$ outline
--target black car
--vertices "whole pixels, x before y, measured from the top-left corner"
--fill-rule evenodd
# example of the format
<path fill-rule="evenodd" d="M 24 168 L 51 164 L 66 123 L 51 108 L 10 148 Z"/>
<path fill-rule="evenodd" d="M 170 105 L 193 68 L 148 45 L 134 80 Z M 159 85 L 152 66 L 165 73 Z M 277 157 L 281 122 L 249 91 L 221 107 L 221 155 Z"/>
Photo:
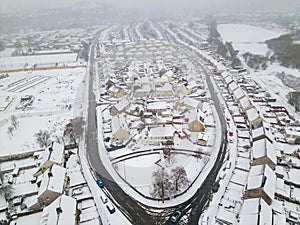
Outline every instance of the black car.
<path fill-rule="evenodd" d="M 219 183 L 215 182 L 213 185 L 212 190 L 214 193 L 218 192 L 220 185 Z"/>

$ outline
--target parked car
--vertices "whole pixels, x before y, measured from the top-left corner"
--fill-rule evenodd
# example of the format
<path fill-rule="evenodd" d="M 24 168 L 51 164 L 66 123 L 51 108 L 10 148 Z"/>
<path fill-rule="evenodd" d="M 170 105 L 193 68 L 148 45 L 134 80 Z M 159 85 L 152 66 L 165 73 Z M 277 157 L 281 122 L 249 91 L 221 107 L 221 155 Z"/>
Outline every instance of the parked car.
<path fill-rule="evenodd" d="M 172 214 L 174 215 L 172 215 L 170 220 L 172 220 L 170 221 L 174 223 L 178 222 L 181 216 L 181 212 L 179 211 L 177 211 Z"/>
<path fill-rule="evenodd" d="M 98 178 L 96 180 L 97 185 L 102 188 L 103 186 L 104 188 L 104 184 L 102 180 L 103 179 Z"/>
<path fill-rule="evenodd" d="M 213 185 L 212 190 L 214 193 L 218 192 L 220 185 L 219 183 L 215 182 Z"/>
<path fill-rule="evenodd" d="M 111 202 L 109 202 L 109 204 L 108 202 L 106 206 L 107 208 L 111 215 L 112 214 L 115 212 L 115 208 Z"/>
<path fill-rule="evenodd" d="M 107 203 L 108 202 L 107 198 L 103 192 L 100 197 L 102 202 L 103 202 L 103 204 Z"/>

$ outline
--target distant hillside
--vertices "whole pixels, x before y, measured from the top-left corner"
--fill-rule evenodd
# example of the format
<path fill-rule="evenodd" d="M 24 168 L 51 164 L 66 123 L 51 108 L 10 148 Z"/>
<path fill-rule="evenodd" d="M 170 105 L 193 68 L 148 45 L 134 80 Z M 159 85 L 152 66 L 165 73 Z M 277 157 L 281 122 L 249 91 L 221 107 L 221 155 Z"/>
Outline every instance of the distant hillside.
<path fill-rule="evenodd" d="M 296 68 L 300 69 L 300 31 L 299 31 L 292 33 L 283 35 L 277 38 L 271 39 L 266 41 L 267 44 L 269 48 L 273 50 L 277 59 L 283 66 Z"/>

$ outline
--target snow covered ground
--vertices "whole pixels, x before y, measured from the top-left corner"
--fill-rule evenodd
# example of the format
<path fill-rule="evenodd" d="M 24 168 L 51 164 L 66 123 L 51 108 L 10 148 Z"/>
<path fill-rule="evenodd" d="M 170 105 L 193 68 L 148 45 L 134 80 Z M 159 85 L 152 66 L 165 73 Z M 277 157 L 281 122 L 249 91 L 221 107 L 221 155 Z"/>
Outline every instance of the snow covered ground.
<path fill-rule="evenodd" d="M 54 66 L 57 62 L 60 67 L 61 65 L 69 63 L 73 63 L 77 61 L 77 53 L 68 53 L 64 54 L 60 54 L 38 55 L 34 55 L 30 56 L 30 55 L 25 56 L 5 57 L 1 58 L 0 69 L 1 70 L 18 69 L 28 67 L 33 67 L 37 63 L 37 67 Z"/>
<path fill-rule="evenodd" d="M 270 30 L 256 26 L 247 25 L 243 24 L 218 24 L 218 30 L 220 34 L 223 41 L 226 42 L 232 42 L 233 46 L 235 50 L 239 50 L 242 52 L 250 52 L 256 54 L 265 55 L 269 49 L 264 42 L 269 39 L 275 38 L 287 32 L 278 29 L 274 30 Z"/>
<path fill-rule="evenodd" d="M 73 118 L 73 111 L 72 107 L 76 102 L 76 92 L 83 79 L 86 72 L 86 68 L 75 68 L 71 69 L 65 69 L 21 72 L 10 73 L 8 78 L 1 79 L 0 96 L 8 96 L 12 101 L 8 107 L 4 111 L 0 111 L 0 134 L 1 140 L 0 145 L 1 151 L 0 155 L 14 154 L 39 149 L 39 146 L 36 144 L 34 134 L 40 130 L 49 130 L 53 136 L 61 136 L 64 126 L 69 120 Z M 32 105 L 23 108 L 17 109 L 20 105 L 21 98 L 32 94 L 34 99 Z M 13 130 L 12 134 L 7 133 L 9 127 L 11 127 L 11 115 L 16 116 L 19 123 L 17 128 Z M 34 79 L 40 79 L 40 82 L 35 82 Z"/>

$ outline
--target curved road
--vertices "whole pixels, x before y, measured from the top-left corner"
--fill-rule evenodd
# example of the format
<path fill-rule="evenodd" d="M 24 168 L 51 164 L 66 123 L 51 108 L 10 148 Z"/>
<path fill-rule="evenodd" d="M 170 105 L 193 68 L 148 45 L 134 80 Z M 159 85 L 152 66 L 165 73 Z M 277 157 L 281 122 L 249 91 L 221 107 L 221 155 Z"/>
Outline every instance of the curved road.
<path fill-rule="evenodd" d="M 116 184 L 102 163 L 99 154 L 97 135 L 96 118 L 96 102 L 95 95 L 93 91 L 94 69 L 94 54 L 95 46 L 98 40 L 100 33 L 98 33 L 96 37 L 91 46 L 90 61 L 89 79 L 88 108 L 87 129 L 86 138 L 86 145 L 88 157 L 90 164 L 94 171 L 96 175 L 102 179 L 104 183 L 106 188 L 109 192 L 113 194 L 114 199 L 119 203 L 120 209 L 123 213 L 130 221 L 133 224 L 139 225 L 148 224 L 150 225 L 155 224 L 150 216 L 146 213 L 144 209 L 140 206 L 127 194 Z M 107 149 L 99 149 L 105 151 Z"/>
<path fill-rule="evenodd" d="M 141 225 L 147 224 L 148 225 L 155 224 L 154 219 L 148 215 L 141 206 L 118 186 L 103 165 L 99 156 L 96 121 L 96 102 L 93 90 L 94 70 L 94 54 L 95 46 L 98 40 L 100 33 L 96 37 L 91 46 L 89 80 L 89 94 L 87 126 L 86 141 L 87 152 L 89 161 L 96 175 L 102 179 L 106 187 L 120 205 L 120 209 L 123 213 L 130 221 L 132 224 Z M 211 94 L 211 97 L 214 102 L 221 124 L 222 134 L 221 139 L 222 143 L 215 163 L 210 172 L 210 174 L 205 180 L 194 196 L 193 196 L 187 201 L 177 207 L 184 214 L 191 210 L 190 215 L 190 220 L 189 224 L 198 224 L 199 218 L 209 200 L 212 186 L 221 167 L 225 157 L 227 140 L 227 134 L 225 118 L 218 97 L 215 92 L 214 88 L 210 79 L 211 73 L 210 75 L 199 62 L 197 66 L 202 67 L 205 72 L 208 87 Z M 174 37 L 170 35 L 165 35 L 165 40 L 174 40 Z M 184 53 L 195 59 L 195 57 L 192 52 Z M 172 224 L 169 220 L 164 224 Z M 105 149 L 101 149 L 102 151 L 106 151 Z M 184 46 L 187 51 L 188 49 Z M 165 34 L 169 32 L 165 32 Z"/>

